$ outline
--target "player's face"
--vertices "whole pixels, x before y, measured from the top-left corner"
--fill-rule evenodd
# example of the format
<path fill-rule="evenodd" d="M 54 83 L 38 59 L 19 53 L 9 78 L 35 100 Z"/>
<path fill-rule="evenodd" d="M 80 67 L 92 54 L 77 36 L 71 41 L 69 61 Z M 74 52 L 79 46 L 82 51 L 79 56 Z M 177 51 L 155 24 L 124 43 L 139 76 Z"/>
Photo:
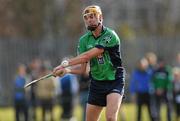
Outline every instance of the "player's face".
<path fill-rule="evenodd" d="M 89 14 L 85 14 L 83 17 L 86 27 L 94 27 L 94 28 L 98 26 L 99 22 L 99 16 L 93 13 L 87 13 Z"/>

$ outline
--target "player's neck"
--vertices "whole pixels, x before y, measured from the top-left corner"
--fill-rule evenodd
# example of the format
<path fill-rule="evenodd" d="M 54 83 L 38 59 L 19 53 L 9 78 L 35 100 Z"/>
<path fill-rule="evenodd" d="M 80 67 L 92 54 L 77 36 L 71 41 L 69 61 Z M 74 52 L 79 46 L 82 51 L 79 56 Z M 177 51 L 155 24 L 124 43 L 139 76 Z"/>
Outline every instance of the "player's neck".
<path fill-rule="evenodd" d="M 99 25 L 95 31 L 92 31 L 94 37 L 96 38 L 101 35 L 102 29 L 102 25 Z"/>

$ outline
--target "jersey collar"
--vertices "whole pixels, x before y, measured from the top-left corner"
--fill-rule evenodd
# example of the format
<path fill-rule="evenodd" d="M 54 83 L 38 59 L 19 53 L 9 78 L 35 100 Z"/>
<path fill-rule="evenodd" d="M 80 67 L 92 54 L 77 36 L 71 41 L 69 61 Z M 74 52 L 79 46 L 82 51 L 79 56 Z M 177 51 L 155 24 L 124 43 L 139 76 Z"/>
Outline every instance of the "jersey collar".
<path fill-rule="evenodd" d="M 100 36 L 99 36 L 96 38 L 94 37 L 92 32 L 90 30 L 88 33 L 89 36 L 92 36 L 96 39 L 103 35 L 107 29 L 105 26 L 102 26 L 102 30 Z"/>

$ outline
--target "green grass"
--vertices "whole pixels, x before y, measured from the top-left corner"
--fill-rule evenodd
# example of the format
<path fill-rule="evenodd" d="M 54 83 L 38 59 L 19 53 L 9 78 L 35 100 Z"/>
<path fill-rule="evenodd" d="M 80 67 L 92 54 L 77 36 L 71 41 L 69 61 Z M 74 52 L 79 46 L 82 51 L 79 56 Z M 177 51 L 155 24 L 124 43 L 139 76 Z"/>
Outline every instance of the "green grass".
<path fill-rule="evenodd" d="M 118 116 L 118 121 L 121 121 L 120 118 L 123 114 L 124 115 L 125 121 L 135 121 L 136 117 L 136 108 L 134 104 L 123 104 L 121 108 L 120 112 Z M 5 108 L 0 108 L 0 121 L 15 121 L 15 118 L 14 111 L 13 107 L 7 107 Z M 60 121 L 59 118 L 61 114 L 62 110 L 61 107 L 57 106 L 55 106 L 53 110 L 54 111 L 54 115 L 55 121 Z M 76 116 L 77 120 L 77 121 L 81 121 L 81 118 L 82 110 L 80 106 L 77 106 L 75 109 L 74 115 Z M 149 118 L 147 111 L 147 108 L 145 107 L 144 106 L 142 111 L 143 113 L 142 115 L 143 121 L 150 121 Z M 166 121 L 166 108 L 167 107 L 163 106 L 161 111 L 162 121 Z M 37 121 L 41 121 L 41 109 L 39 108 L 38 107 L 36 111 L 37 115 Z M 102 111 L 104 112 L 102 112 L 100 121 L 106 121 L 105 118 L 105 110 Z"/>

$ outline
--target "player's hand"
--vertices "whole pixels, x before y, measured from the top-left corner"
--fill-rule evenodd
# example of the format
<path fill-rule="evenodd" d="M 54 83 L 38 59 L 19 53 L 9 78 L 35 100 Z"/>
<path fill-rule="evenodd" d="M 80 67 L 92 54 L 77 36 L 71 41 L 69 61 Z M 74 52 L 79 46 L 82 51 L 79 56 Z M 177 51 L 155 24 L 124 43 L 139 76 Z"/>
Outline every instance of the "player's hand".
<path fill-rule="evenodd" d="M 67 68 L 65 68 L 60 65 L 61 66 L 56 67 L 53 71 L 53 74 L 56 78 L 56 76 L 60 76 L 61 77 L 68 73 L 71 73 L 71 69 Z"/>
<path fill-rule="evenodd" d="M 53 69 L 53 74 L 55 77 L 58 76 L 62 76 L 62 75 L 64 72 L 64 67 L 63 67 L 60 65 L 58 66 Z"/>
<path fill-rule="evenodd" d="M 67 60 L 63 60 L 65 61 L 62 61 L 60 65 L 54 68 L 53 73 L 53 74 L 55 77 L 58 76 L 62 77 L 63 76 L 67 73 L 70 73 L 71 71 L 71 70 L 67 68 L 65 68 L 69 66 L 69 61 Z"/>
<path fill-rule="evenodd" d="M 57 75 L 55 76 L 63 77 L 66 73 L 66 71 L 63 67 L 63 69 L 57 70 L 55 74 Z"/>

